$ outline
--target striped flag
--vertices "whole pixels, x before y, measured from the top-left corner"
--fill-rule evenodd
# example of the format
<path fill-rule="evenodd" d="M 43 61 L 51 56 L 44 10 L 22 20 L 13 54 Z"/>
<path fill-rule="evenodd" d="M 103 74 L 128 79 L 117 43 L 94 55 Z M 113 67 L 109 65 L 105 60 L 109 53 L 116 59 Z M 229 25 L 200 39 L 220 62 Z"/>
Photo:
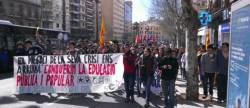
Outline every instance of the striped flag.
<path fill-rule="evenodd" d="M 103 48 L 105 43 L 105 31 L 106 33 L 105 29 L 105 25 L 104 18 L 102 15 L 101 29 L 100 33 L 99 44 L 101 48 Z"/>

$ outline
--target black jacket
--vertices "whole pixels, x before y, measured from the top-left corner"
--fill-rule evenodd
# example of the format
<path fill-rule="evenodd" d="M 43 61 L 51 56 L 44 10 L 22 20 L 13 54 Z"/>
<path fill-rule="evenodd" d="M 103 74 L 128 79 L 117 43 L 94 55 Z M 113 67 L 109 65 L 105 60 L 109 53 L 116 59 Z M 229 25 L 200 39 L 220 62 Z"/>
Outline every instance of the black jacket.
<path fill-rule="evenodd" d="M 164 57 L 164 58 L 161 59 L 158 65 L 159 69 L 162 70 L 161 78 L 164 80 L 175 80 L 178 73 L 178 66 L 179 68 L 178 64 L 177 59 L 171 57 L 169 58 Z M 170 69 L 164 69 L 163 66 L 165 65 L 171 65 L 172 68 Z"/>
<path fill-rule="evenodd" d="M 15 56 L 25 56 L 26 54 L 25 49 L 23 48 L 17 48 L 15 52 Z"/>
<path fill-rule="evenodd" d="M 43 49 L 40 47 L 38 46 L 34 46 L 30 48 L 26 51 L 26 55 L 30 56 L 31 55 L 43 55 L 44 53 Z"/>

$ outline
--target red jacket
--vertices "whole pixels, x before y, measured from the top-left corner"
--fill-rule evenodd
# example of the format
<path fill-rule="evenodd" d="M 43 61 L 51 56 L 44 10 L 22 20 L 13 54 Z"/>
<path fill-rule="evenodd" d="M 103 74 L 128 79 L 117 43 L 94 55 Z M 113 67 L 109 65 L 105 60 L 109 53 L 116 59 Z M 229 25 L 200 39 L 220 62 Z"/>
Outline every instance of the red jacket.
<path fill-rule="evenodd" d="M 123 59 L 124 69 L 124 73 L 135 73 L 136 71 L 136 62 L 137 56 L 133 54 L 129 53 L 128 53 L 124 55 Z"/>

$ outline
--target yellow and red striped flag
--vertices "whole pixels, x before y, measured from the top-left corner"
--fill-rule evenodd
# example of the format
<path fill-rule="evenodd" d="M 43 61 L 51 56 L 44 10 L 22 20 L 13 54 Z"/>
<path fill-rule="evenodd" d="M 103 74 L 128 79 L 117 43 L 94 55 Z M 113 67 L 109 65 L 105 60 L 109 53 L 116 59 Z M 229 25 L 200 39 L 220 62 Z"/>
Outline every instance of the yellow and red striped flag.
<path fill-rule="evenodd" d="M 102 15 L 101 28 L 100 34 L 99 43 L 100 47 L 103 48 L 105 43 L 105 31 L 106 33 L 105 29 L 105 25 L 104 18 Z"/>
<path fill-rule="evenodd" d="M 209 31 L 207 35 L 206 36 L 206 41 L 205 42 L 206 50 L 210 44 L 211 39 L 210 41 L 211 36 L 210 38 L 210 34 Z"/>

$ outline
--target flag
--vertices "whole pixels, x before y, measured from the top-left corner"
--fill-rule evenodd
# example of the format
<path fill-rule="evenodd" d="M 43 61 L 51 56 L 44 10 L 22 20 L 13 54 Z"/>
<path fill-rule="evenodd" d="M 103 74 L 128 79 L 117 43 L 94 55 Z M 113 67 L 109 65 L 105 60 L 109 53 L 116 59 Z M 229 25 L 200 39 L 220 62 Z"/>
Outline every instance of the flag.
<path fill-rule="evenodd" d="M 100 47 L 103 48 L 104 47 L 105 39 L 105 31 L 106 33 L 105 29 L 105 25 L 104 18 L 102 15 L 101 28 L 100 34 L 99 43 Z"/>
<path fill-rule="evenodd" d="M 205 41 L 206 40 L 205 42 L 206 50 L 210 44 L 210 34 L 209 32 L 206 36 L 206 37 Z"/>
<path fill-rule="evenodd" d="M 138 44 L 138 43 L 142 43 L 142 36 L 141 35 L 137 35 L 136 38 L 135 42 Z"/>
<path fill-rule="evenodd" d="M 137 34 L 135 40 L 136 45 L 138 42 L 138 38 L 139 38 Z"/>

